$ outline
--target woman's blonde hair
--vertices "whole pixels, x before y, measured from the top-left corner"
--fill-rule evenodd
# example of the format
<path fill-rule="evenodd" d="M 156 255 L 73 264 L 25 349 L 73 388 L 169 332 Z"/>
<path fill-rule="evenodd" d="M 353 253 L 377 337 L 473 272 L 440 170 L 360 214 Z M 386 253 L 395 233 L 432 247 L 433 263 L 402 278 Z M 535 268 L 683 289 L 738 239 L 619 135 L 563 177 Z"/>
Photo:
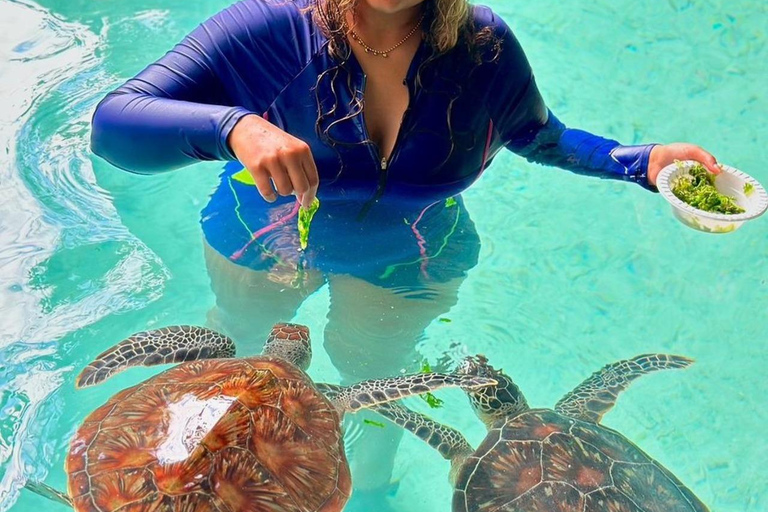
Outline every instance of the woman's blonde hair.
<path fill-rule="evenodd" d="M 470 6 L 468 0 L 426 0 L 424 4 L 425 14 L 425 24 L 424 33 L 427 41 L 437 54 L 443 54 L 454 48 L 457 44 L 463 32 L 468 29 Z M 329 40 L 329 50 L 335 57 L 341 57 L 346 47 L 346 34 L 345 21 L 347 13 L 353 11 L 359 0 L 313 0 L 311 8 L 314 22 L 323 32 Z"/>

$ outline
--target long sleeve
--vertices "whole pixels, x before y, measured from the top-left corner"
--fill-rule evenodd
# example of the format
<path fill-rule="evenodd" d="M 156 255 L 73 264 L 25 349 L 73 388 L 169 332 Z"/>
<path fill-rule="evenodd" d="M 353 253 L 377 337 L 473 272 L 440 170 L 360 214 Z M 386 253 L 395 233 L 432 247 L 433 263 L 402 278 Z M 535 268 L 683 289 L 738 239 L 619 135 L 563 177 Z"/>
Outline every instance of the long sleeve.
<path fill-rule="evenodd" d="M 625 146 L 614 140 L 606 139 L 582 130 L 568 128 L 548 110 L 539 92 L 529 63 L 519 43 L 507 25 L 496 16 L 495 21 L 497 35 L 501 40 L 501 49 L 488 97 L 489 112 L 503 143 L 509 149 L 533 162 L 559 167 L 580 174 L 633 181 L 648 188 L 647 171 L 649 156 L 654 144 L 631 146 Z"/>
<path fill-rule="evenodd" d="M 302 59 L 308 52 L 309 34 L 295 34 L 304 27 L 295 20 L 302 14 L 290 2 L 281 7 L 267 3 L 263 0 L 245 0 L 232 6 L 205 22 L 163 57 L 105 98 L 97 107 L 93 117 L 91 143 L 93 152 L 120 168 L 139 173 L 151 173 L 174 169 L 202 160 L 231 160 L 235 158 L 227 143 L 230 132 L 242 117 L 251 113 L 263 113 L 279 92 L 303 64 Z"/>

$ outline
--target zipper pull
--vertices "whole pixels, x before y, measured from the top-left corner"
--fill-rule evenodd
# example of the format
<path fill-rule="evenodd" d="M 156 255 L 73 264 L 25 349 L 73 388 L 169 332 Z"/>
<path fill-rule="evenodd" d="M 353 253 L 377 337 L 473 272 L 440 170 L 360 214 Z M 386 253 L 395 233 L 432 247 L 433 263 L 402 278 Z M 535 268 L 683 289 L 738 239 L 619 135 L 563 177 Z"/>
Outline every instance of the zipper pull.
<path fill-rule="evenodd" d="M 388 166 L 388 162 L 386 158 L 387 157 L 383 157 L 380 164 L 381 166 L 381 171 L 386 171 Z"/>

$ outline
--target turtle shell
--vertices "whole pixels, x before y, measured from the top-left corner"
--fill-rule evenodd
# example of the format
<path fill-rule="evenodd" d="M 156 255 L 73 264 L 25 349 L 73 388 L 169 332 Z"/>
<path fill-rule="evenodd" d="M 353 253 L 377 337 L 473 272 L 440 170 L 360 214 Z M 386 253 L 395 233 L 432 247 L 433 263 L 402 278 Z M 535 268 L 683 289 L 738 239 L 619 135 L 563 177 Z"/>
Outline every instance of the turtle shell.
<path fill-rule="evenodd" d="M 340 429 L 340 415 L 300 369 L 278 358 L 257 357 L 246 359 L 205 360 L 183 363 L 117 395 L 87 417 L 73 438 L 66 465 L 69 492 L 77 512 L 339 512 L 351 493 L 351 481 Z"/>
<path fill-rule="evenodd" d="M 569 418 L 550 410 L 529 410 L 492 429 L 475 453 L 468 458 L 458 473 L 453 501 L 453 512 L 704 512 L 708 510 L 676 477 L 622 435 L 606 427 Z"/>

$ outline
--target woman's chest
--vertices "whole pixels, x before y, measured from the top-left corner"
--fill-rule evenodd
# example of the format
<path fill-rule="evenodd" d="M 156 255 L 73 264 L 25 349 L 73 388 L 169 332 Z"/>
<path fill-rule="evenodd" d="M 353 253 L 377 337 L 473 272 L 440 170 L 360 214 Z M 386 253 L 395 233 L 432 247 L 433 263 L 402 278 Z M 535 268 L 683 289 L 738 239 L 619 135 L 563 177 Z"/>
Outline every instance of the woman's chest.
<path fill-rule="evenodd" d="M 400 96 L 391 98 L 389 109 L 384 86 L 371 89 L 364 74 L 353 69 L 331 65 L 322 58 L 316 58 L 279 94 L 266 113 L 270 122 L 310 144 L 322 180 L 345 179 L 375 183 L 383 181 L 412 187 L 431 186 L 466 187 L 479 175 L 498 149 L 485 105 L 483 88 L 445 78 L 423 80 L 418 75 L 408 78 Z M 380 143 L 385 139 L 391 144 L 388 151 L 381 152 Z M 396 126 L 396 137 L 392 138 L 392 126 Z M 373 131 L 380 135 L 377 143 Z"/>

